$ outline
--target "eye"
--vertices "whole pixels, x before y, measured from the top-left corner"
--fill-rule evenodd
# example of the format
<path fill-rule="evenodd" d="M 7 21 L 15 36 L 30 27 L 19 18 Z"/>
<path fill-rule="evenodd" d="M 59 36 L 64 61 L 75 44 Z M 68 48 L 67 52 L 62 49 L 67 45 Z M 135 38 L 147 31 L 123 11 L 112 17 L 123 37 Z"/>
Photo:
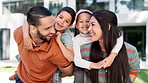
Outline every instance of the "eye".
<path fill-rule="evenodd" d="M 60 16 L 58 17 L 62 19 L 64 17 Z"/>
<path fill-rule="evenodd" d="M 69 23 L 68 19 L 67 21 L 66 19 L 66 23 Z"/>
<path fill-rule="evenodd" d="M 90 25 L 95 26 L 95 24 L 93 23 Z"/>
<path fill-rule="evenodd" d="M 89 22 L 89 20 L 85 21 L 88 22 Z"/>
<path fill-rule="evenodd" d="M 46 28 L 44 29 L 47 30 L 51 28 L 51 26 L 50 26 Z"/>
<path fill-rule="evenodd" d="M 79 23 L 83 23 L 83 21 L 79 21 Z"/>

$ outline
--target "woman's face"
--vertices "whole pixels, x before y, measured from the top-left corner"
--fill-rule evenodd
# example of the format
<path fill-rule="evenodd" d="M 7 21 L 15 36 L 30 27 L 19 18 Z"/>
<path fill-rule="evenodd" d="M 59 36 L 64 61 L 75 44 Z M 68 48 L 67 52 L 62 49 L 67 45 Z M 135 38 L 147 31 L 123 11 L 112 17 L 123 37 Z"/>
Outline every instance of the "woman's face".
<path fill-rule="evenodd" d="M 92 16 L 90 20 L 90 25 L 88 30 L 90 34 L 91 40 L 92 41 L 100 41 L 101 43 L 102 39 L 102 30 L 100 25 L 94 16 Z"/>
<path fill-rule="evenodd" d="M 79 29 L 80 32 L 84 34 L 87 34 L 88 33 L 89 23 L 90 19 L 90 15 L 86 13 L 81 13 L 78 17 L 78 22 L 77 20 L 76 28 Z"/>

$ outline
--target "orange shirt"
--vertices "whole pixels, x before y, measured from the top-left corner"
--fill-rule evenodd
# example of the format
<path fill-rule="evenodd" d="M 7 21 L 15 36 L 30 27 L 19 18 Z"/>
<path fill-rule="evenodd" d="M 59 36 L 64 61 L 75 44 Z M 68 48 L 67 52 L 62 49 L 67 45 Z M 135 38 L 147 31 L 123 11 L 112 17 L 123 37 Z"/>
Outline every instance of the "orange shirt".
<path fill-rule="evenodd" d="M 53 73 L 57 70 L 57 66 L 64 67 L 70 64 L 63 55 L 60 49 L 55 40 L 55 36 L 54 38 L 53 36 L 50 42 L 51 43 L 46 42 L 44 43 L 39 47 L 35 48 L 35 52 L 27 50 L 24 46 L 24 42 L 23 35 L 22 27 L 18 27 L 14 32 L 14 38 L 18 46 L 19 53 L 21 57 L 21 61 L 18 66 L 17 73 L 21 80 L 25 83 L 52 83 L 52 79 Z"/>

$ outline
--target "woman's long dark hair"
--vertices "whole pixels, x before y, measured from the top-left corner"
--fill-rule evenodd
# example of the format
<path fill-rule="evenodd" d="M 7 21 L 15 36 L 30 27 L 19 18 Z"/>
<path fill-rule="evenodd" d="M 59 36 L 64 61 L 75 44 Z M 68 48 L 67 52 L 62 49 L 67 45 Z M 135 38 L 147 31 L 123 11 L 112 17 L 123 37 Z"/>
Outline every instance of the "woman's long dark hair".
<path fill-rule="evenodd" d="M 100 25 L 102 30 L 102 34 L 103 44 L 105 48 L 107 55 L 109 55 L 116 44 L 117 42 L 117 38 L 119 38 L 120 37 L 122 33 L 121 32 L 117 27 L 117 19 L 116 15 L 112 12 L 107 10 L 96 10 L 98 11 L 94 11 L 92 16 L 94 16 Z M 123 44 L 122 48 L 121 49 L 116 57 L 113 62 L 111 66 L 105 69 L 109 72 L 106 72 L 106 75 L 107 83 L 126 83 L 128 79 L 129 75 L 129 66 L 127 53 L 125 45 Z M 103 59 L 104 53 L 101 49 L 101 46 L 99 45 L 99 41 L 96 41 L 92 43 L 90 53 L 90 61 L 95 62 L 97 62 Z M 93 83 L 98 83 L 98 70 L 93 69 L 91 70 L 90 70 L 88 74 L 92 82 Z"/>

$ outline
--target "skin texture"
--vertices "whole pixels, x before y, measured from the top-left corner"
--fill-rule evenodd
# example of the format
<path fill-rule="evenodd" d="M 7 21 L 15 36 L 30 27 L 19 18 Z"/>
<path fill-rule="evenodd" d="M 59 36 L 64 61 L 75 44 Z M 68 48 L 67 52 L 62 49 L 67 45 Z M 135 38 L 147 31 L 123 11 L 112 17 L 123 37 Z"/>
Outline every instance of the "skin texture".
<path fill-rule="evenodd" d="M 81 13 L 78 17 L 78 23 L 77 21 L 76 27 L 81 33 L 85 34 L 89 33 L 88 32 L 89 25 L 90 15 L 86 13 Z"/>

